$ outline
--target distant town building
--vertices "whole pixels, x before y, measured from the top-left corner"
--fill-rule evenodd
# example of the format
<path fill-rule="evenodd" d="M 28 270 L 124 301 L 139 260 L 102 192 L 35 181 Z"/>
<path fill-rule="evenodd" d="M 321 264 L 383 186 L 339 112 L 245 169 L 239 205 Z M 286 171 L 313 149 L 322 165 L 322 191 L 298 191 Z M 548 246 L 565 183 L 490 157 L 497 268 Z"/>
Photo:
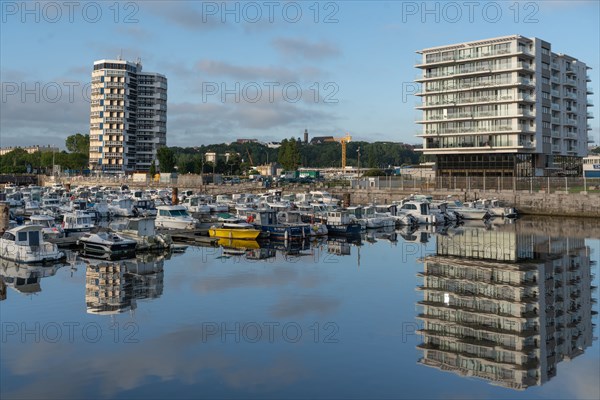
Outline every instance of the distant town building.
<path fill-rule="evenodd" d="M 243 139 L 238 139 L 237 138 L 236 143 L 240 144 L 251 143 L 256 143 L 260 142 L 256 139 L 247 139 L 241 138 Z"/>
<path fill-rule="evenodd" d="M 217 159 L 217 153 L 213 152 L 209 152 L 205 153 L 205 162 L 210 163 L 216 163 Z"/>
<path fill-rule="evenodd" d="M 34 145 L 35 146 L 19 147 L 21 146 L 10 147 L 6 147 L 0 148 L 0 156 L 4 155 L 12 151 L 17 149 L 21 149 L 25 151 L 30 154 L 40 151 L 41 152 L 58 152 L 60 151 L 58 147 L 49 145 L 44 146 Z"/>
<path fill-rule="evenodd" d="M 418 123 L 422 124 L 423 154 L 435 156 L 438 176 L 550 176 L 559 172 L 574 175 L 578 174 L 583 157 L 587 154 L 588 132 L 591 128 L 586 121 L 593 116 L 587 110 L 591 103 L 586 96 L 593 93 L 587 84 L 590 80 L 585 63 L 565 54 L 551 52 L 551 43 L 539 39 L 514 35 L 424 49 L 417 52 L 422 55 L 422 60 L 416 67 L 422 70 L 422 76 L 415 80 L 422 84 L 422 103 L 416 107 L 424 113 Z"/>
<path fill-rule="evenodd" d="M 279 142 L 267 142 L 266 145 L 268 148 L 279 148 L 281 145 L 281 143 Z"/>
<path fill-rule="evenodd" d="M 320 144 L 330 142 L 335 142 L 335 140 L 333 136 L 321 136 L 319 137 L 314 137 L 310 140 L 310 144 Z"/>
<path fill-rule="evenodd" d="M 309 130 L 305 129 L 304 134 L 304 143 L 307 144 L 308 144 L 308 140 L 309 136 L 308 131 Z"/>
<path fill-rule="evenodd" d="M 166 145 L 167 97 L 167 79 L 163 74 L 143 72 L 141 63 L 121 60 L 100 60 L 95 62 L 92 74 L 90 129 L 90 150 L 89 154 L 90 170 L 109 173 L 131 173 L 135 171 L 149 171 L 152 161 L 156 160 L 157 149 Z"/>
<path fill-rule="evenodd" d="M 277 169 L 281 167 L 279 164 L 275 163 L 270 163 L 263 165 L 254 167 L 254 168 L 260 175 L 265 176 L 276 176 L 277 172 Z"/>

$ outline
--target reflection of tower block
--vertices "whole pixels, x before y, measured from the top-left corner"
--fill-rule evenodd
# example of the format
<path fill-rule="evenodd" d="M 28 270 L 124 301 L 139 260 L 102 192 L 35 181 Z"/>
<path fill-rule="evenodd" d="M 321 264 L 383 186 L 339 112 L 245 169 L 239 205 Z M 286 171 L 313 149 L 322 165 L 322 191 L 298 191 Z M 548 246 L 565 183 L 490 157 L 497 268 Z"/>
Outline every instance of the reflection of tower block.
<path fill-rule="evenodd" d="M 327 242 L 327 248 L 328 252 L 333 254 L 340 255 L 349 255 L 351 254 L 350 245 L 349 243 L 340 241 L 332 240 L 331 240 Z"/>
<path fill-rule="evenodd" d="M 125 268 L 119 263 L 102 262 L 94 265 L 88 264 L 86 271 L 86 301 L 88 313 L 101 314 L 109 314 L 123 312 L 132 305 L 126 293 L 126 283 L 124 277 Z"/>

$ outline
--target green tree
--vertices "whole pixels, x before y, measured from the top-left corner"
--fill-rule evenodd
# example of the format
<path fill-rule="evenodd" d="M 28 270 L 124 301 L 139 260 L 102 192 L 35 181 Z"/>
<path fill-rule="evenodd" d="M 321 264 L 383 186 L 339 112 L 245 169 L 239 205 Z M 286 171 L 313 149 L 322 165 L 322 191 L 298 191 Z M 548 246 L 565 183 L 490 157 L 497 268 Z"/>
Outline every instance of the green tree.
<path fill-rule="evenodd" d="M 362 174 L 363 177 L 369 177 L 382 176 L 386 176 L 386 174 L 383 170 L 375 168 L 367 170 L 363 173 Z"/>
<path fill-rule="evenodd" d="M 176 159 L 174 151 L 170 148 L 164 146 L 157 149 L 157 160 L 158 158 L 160 172 L 165 173 L 172 173 L 175 169 L 176 163 Z"/>
<path fill-rule="evenodd" d="M 281 143 L 278 154 L 278 162 L 283 166 L 285 170 L 290 171 L 296 170 L 300 164 L 301 156 L 299 147 L 296 139 L 292 137 L 291 139 L 284 139 Z"/>
<path fill-rule="evenodd" d="M 69 152 L 73 153 L 88 154 L 89 152 L 90 138 L 88 134 L 84 135 L 80 134 L 81 133 L 76 133 L 76 134 L 68 136 L 65 141 L 65 145 Z"/>
<path fill-rule="evenodd" d="M 151 178 L 155 176 L 157 171 L 155 160 L 153 160 L 150 167 L 149 172 L 151 176 Z"/>

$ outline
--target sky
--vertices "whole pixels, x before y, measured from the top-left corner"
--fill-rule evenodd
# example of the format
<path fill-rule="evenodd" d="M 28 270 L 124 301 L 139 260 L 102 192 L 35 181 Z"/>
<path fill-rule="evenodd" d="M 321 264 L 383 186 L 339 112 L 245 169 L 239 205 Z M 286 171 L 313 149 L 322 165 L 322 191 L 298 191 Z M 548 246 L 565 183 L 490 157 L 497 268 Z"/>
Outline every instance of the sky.
<path fill-rule="evenodd" d="M 0 146 L 61 145 L 69 134 L 89 132 L 89 84 L 94 61 L 104 59 L 141 60 L 144 71 L 164 73 L 168 80 L 167 145 L 172 146 L 193 146 L 234 141 L 238 138 L 255 138 L 266 142 L 301 136 L 306 128 L 311 136 L 344 136 L 347 131 L 356 140 L 419 143 L 416 106 L 417 49 L 514 34 L 550 41 L 553 51 L 572 55 L 590 66 L 593 108 L 592 139 L 600 144 L 600 1 L 426 1 L 340 1 L 264 1 L 248 2 L 226 1 L 29 1 L 1 1 L 0 42 Z"/>

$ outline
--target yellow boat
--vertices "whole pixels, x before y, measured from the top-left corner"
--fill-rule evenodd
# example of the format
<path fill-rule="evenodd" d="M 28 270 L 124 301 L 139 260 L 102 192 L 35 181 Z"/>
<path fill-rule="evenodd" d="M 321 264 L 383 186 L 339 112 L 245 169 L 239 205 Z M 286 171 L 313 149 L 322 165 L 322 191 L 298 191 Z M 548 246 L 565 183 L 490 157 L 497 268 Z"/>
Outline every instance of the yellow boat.
<path fill-rule="evenodd" d="M 256 230 L 251 224 L 243 223 L 232 223 L 230 224 L 226 223 L 219 226 L 212 226 L 209 230 L 209 236 L 213 237 L 231 239 L 254 240 L 258 237 L 261 232 L 260 230 Z"/>

